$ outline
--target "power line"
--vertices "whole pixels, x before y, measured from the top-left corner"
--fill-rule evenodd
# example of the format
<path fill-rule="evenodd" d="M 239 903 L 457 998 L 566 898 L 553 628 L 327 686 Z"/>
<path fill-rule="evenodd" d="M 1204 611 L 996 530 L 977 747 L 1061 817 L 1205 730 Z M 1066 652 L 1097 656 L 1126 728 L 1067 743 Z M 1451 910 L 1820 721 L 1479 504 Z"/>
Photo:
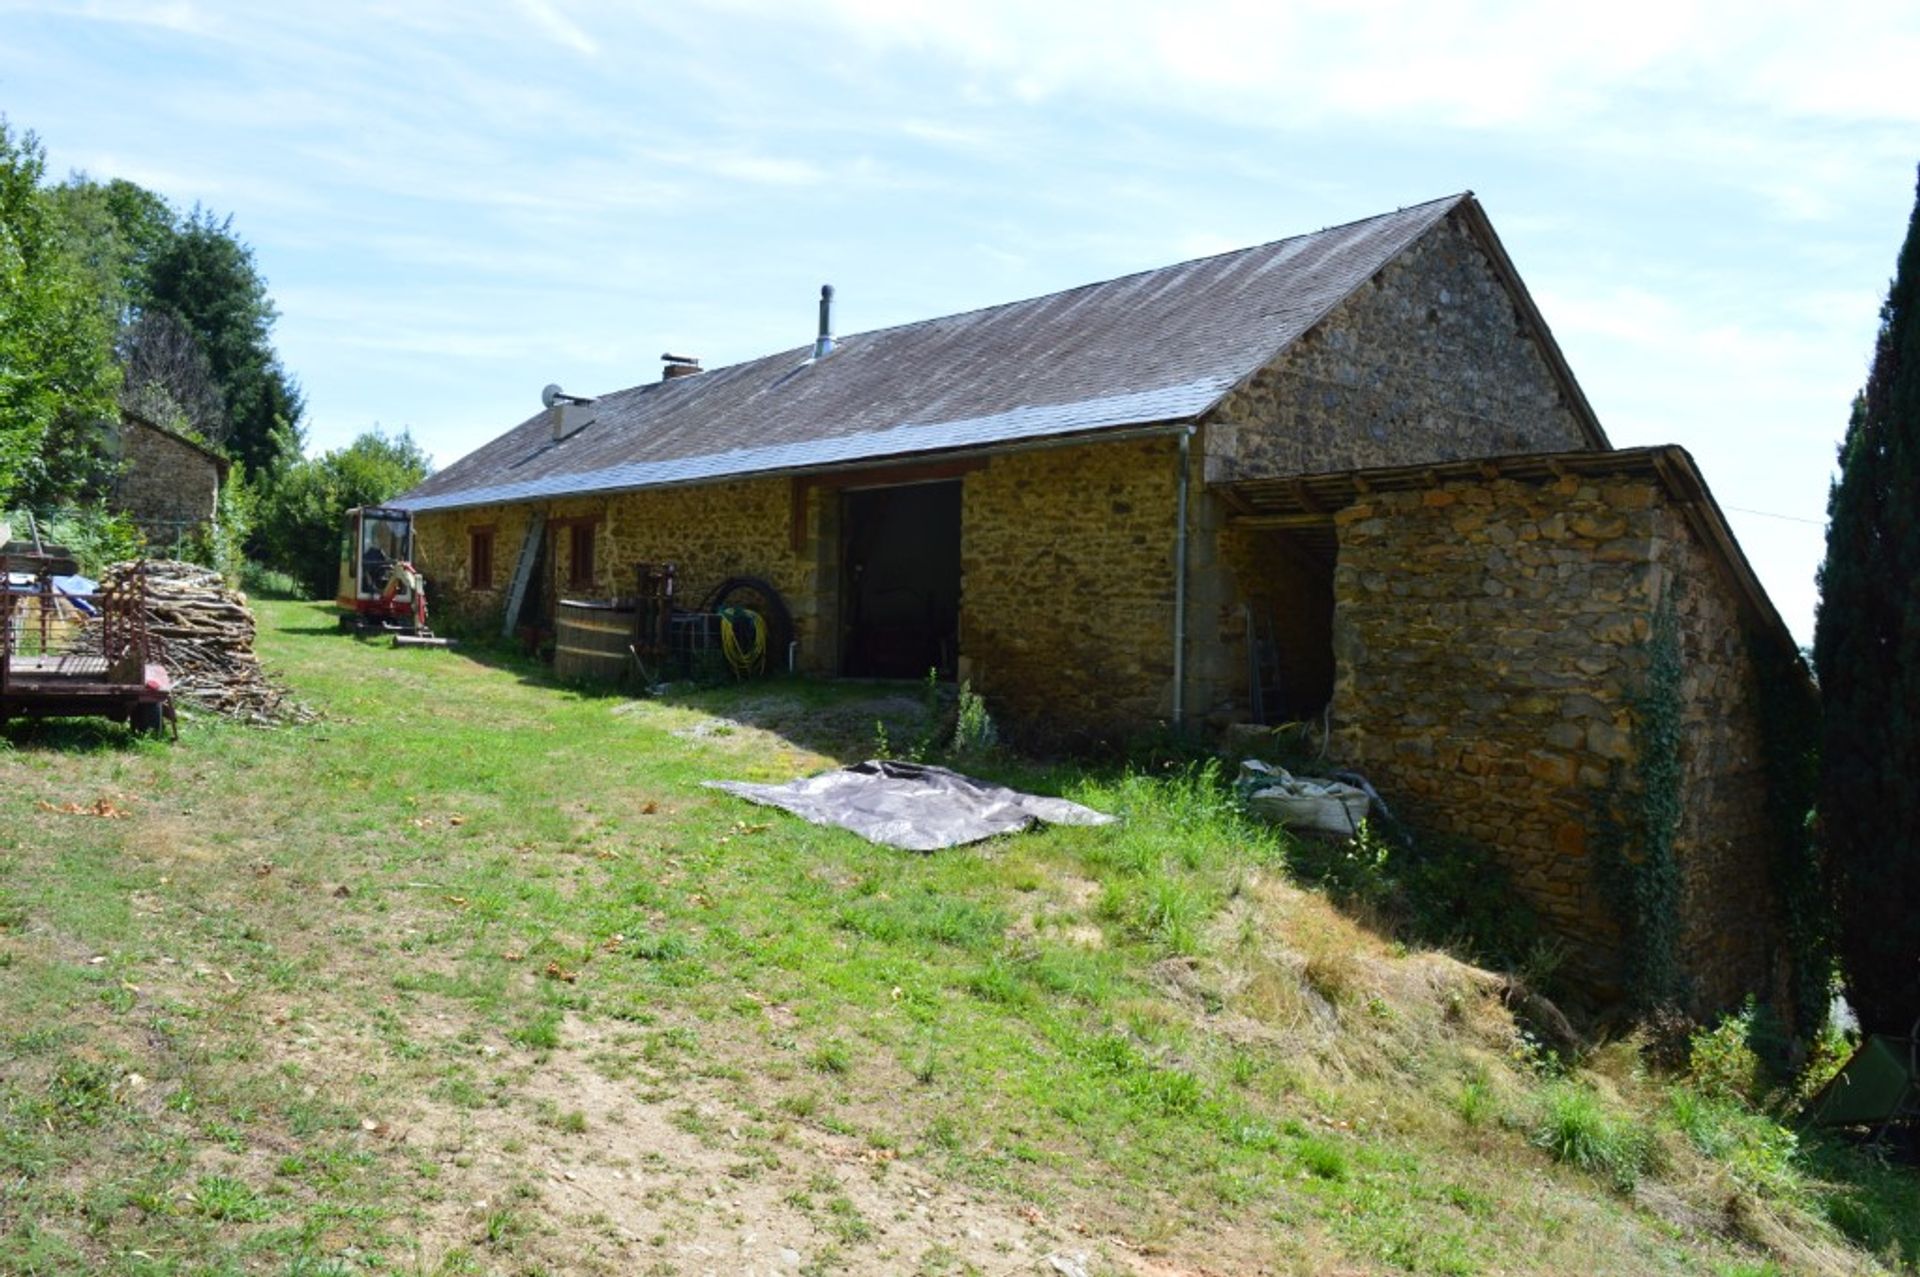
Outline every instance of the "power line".
<path fill-rule="evenodd" d="M 1728 510 L 1764 517 L 1821 527 L 1825 527 L 1825 520 L 1811 519 L 1804 517 L 1733 506 L 1723 507 Z"/>

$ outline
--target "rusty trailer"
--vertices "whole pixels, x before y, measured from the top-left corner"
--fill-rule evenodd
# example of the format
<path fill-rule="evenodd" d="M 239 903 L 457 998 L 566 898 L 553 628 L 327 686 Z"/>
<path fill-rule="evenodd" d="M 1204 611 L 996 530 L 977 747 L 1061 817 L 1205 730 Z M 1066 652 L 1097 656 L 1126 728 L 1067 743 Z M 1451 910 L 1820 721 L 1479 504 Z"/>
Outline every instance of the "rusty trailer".
<path fill-rule="evenodd" d="M 108 591 L 86 588 L 73 578 L 77 565 L 68 552 L 40 541 L 38 530 L 29 544 L 0 542 L 0 725 L 16 717 L 103 717 L 130 725 L 137 731 L 158 735 L 175 722 L 169 674 L 155 658 L 147 624 L 144 571 L 135 570 L 124 585 Z"/>

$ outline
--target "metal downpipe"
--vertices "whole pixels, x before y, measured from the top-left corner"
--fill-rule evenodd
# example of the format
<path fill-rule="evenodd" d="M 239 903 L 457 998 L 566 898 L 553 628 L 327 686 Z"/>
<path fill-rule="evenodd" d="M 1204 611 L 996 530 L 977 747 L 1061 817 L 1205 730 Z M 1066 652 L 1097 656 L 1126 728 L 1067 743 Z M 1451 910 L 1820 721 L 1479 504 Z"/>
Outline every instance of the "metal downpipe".
<path fill-rule="evenodd" d="M 1188 574 L 1188 502 L 1190 447 L 1194 429 L 1189 425 L 1178 435 L 1178 449 L 1176 515 L 1177 521 L 1175 554 L 1172 723 L 1176 732 L 1184 729 L 1184 712 L 1187 580 Z"/>

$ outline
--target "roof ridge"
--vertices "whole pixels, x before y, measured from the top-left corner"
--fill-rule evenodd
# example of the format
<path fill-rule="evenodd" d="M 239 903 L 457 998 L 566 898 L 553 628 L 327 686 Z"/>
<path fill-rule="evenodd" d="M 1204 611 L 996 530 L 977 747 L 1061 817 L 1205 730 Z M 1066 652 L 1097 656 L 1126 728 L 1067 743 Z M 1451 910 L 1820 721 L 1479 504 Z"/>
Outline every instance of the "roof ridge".
<path fill-rule="evenodd" d="M 1400 216 L 1436 205 L 1454 206 L 1475 196 L 1470 189 L 1390 210 L 1251 245 L 1183 259 L 1033 295 L 836 336 L 837 344 L 1027 305 L 1202 263 L 1274 249 L 1289 243 L 1346 230 L 1366 224 Z M 805 343 L 703 370 L 704 375 L 746 367 L 810 348 Z M 648 381 L 602 393 L 601 398 L 673 383 L 662 381 Z M 691 387 L 697 378 L 681 378 Z"/>

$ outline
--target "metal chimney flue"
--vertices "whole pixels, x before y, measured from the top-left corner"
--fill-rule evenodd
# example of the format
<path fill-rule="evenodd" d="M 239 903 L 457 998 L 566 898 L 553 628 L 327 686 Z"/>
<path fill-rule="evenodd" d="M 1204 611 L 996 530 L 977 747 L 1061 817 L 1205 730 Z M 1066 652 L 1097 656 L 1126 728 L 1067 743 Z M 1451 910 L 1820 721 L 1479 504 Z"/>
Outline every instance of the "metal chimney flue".
<path fill-rule="evenodd" d="M 820 296 L 818 333 L 813 352 L 813 359 L 822 359 L 833 350 L 835 344 L 832 332 L 831 311 L 834 292 L 831 284 L 822 285 Z"/>

